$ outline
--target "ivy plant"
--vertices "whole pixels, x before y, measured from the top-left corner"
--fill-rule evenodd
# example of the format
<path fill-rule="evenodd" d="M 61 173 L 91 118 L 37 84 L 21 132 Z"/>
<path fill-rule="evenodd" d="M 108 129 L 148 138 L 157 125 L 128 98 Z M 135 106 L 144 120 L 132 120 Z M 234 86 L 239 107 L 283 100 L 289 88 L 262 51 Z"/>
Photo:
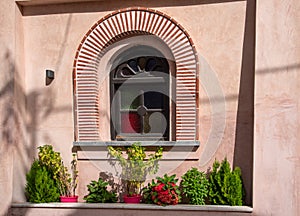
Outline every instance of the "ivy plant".
<path fill-rule="evenodd" d="M 243 184 L 241 176 L 241 171 L 239 167 L 235 167 L 232 171 L 229 163 L 225 157 L 221 164 L 216 160 L 213 165 L 213 169 L 209 177 L 210 186 L 209 193 L 210 200 L 211 204 L 218 205 L 230 205 L 234 206 L 235 205 L 239 206 L 243 205 L 243 201 L 244 193 Z"/>
<path fill-rule="evenodd" d="M 46 167 L 41 165 L 38 160 L 34 160 L 31 167 L 30 171 L 26 174 L 26 180 L 27 182 L 25 188 L 25 193 L 26 197 L 29 202 L 38 203 L 56 202 L 60 200 L 59 199 L 60 194 L 57 186 L 55 181 L 52 177 L 51 173 L 46 169 Z"/>
<path fill-rule="evenodd" d="M 88 185 L 87 185 L 89 193 L 89 194 L 84 197 L 84 201 L 85 199 L 87 203 L 99 203 L 116 202 L 117 200 L 116 193 L 114 192 L 109 192 L 107 189 L 107 185 L 108 187 L 109 183 L 105 181 L 101 178 L 99 178 L 98 181 L 94 181 L 94 180 Z"/>
<path fill-rule="evenodd" d="M 204 205 L 209 191 L 209 183 L 205 173 L 204 172 L 200 172 L 197 168 L 192 168 L 186 172 L 182 177 L 181 186 L 183 198 L 183 200 L 188 200 L 186 201 L 190 204 L 199 205 Z"/>

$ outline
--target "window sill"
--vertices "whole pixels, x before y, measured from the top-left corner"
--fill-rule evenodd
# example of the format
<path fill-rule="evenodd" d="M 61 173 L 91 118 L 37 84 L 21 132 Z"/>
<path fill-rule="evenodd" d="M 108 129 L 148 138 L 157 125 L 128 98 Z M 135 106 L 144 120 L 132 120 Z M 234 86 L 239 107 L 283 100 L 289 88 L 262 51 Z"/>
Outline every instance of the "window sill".
<path fill-rule="evenodd" d="M 28 203 L 13 203 L 11 207 L 14 208 L 47 208 L 70 209 L 114 209 L 121 210 L 119 209 L 134 210 L 149 210 L 172 211 L 193 211 L 216 212 L 233 212 L 248 213 L 252 213 L 253 208 L 247 206 L 243 206 L 209 205 L 186 205 L 184 204 L 165 206 L 166 207 L 149 204 L 135 204 L 113 203 L 36 203 L 38 204 L 32 203 Z"/>
<path fill-rule="evenodd" d="M 164 148 L 165 153 L 162 160 L 198 160 L 199 156 L 195 154 L 197 150 L 200 145 L 200 141 L 155 141 L 157 142 L 151 141 L 141 141 L 141 146 L 149 147 L 149 151 L 150 149 L 160 146 Z M 83 160 L 108 160 L 107 153 L 107 146 L 115 146 L 124 147 L 132 145 L 133 141 L 105 141 L 85 142 L 79 141 L 81 142 L 73 142 L 74 151 L 77 151 L 78 155 L 78 159 Z"/>
<path fill-rule="evenodd" d="M 138 141 L 140 142 L 142 146 L 153 146 L 172 147 L 199 147 L 200 145 L 200 141 Z M 89 142 L 83 141 L 79 141 L 77 142 L 73 142 L 73 146 L 76 147 L 94 147 L 113 146 L 130 146 L 134 141 L 101 141 Z"/>

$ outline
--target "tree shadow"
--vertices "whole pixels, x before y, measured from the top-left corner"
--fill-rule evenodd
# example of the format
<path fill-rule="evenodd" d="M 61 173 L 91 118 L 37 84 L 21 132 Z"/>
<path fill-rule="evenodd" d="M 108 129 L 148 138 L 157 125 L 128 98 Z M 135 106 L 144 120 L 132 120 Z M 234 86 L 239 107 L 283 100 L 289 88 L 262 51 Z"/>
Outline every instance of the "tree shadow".
<path fill-rule="evenodd" d="M 52 113 L 63 112 L 70 112 L 71 107 L 61 107 L 55 106 L 54 98 L 54 94 L 51 89 L 38 89 L 28 93 L 26 91 L 23 84 L 24 78 L 16 68 L 15 65 L 14 60 L 10 52 L 6 52 L 5 58 L 2 61 L 7 69 L 3 78 L 3 80 L 8 80 L 0 87 L 1 117 L 1 148 L 1 158 L 5 158 L 5 159 L 9 166 L 2 170 L 1 171 L 0 175 L 5 176 L 9 173 L 11 174 L 9 181 L 2 185 L 5 188 L 10 188 L 9 194 L 14 198 L 16 193 L 18 196 L 17 200 L 21 199 L 21 194 L 25 185 L 25 176 L 31 163 L 36 155 L 36 150 L 38 145 L 42 145 L 38 141 L 38 131 L 40 123 L 50 117 Z M 48 131 L 43 131 L 44 137 L 51 137 Z M 9 215 L 9 209 L 6 210 L 2 209 L 5 215 Z M 23 199 L 25 199 L 25 195 L 23 193 Z M 10 204 L 4 207 L 8 208 Z M 14 201 L 12 200 L 6 202 L 10 202 Z"/>
<path fill-rule="evenodd" d="M 115 179 L 112 173 L 104 172 L 100 172 L 99 175 L 99 177 L 103 179 L 104 181 L 108 182 L 111 188 L 110 190 L 114 192 L 118 195 L 119 195 L 118 200 L 118 202 L 122 202 L 123 201 L 122 198 L 125 192 L 125 186 L 126 182 L 122 179 L 121 178 Z"/>
<path fill-rule="evenodd" d="M 256 4 L 254 0 L 247 0 L 246 9 L 246 14 L 244 36 L 243 46 L 242 61 L 238 102 L 238 106 L 236 124 L 236 136 L 235 141 L 233 165 L 241 167 L 243 181 L 246 193 L 245 204 L 251 206 L 252 204 L 253 176 L 253 147 L 254 125 L 254 86 L 255 64 L 255 37 L 256 33 L 255 29 L 256 19 Z"/>

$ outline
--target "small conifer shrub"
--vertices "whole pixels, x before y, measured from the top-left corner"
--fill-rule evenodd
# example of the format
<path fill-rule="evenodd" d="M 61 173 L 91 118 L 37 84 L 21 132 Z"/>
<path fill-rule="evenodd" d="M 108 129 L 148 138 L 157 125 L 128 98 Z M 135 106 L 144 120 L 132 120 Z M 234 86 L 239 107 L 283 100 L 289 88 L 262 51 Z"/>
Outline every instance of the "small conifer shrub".
<path fill-rule="evenodd" d="M 30 171 L 26 174 L 26 181 L 27 181 L 25 189 L 25 193 L 26 197 L 29 202 L 38 203 L 56 202 L 60 200 L 59 199 L 60 194 L 57 186 L 54 179 L 53 180 L 52 176 L 46 168 L 45 166 L 41 166 L 38 160 L 35 160 L 32 164 Z"/>
<path fill-rule="evenodd" d="M 224 205 L 239 206 L 243 205 L 243 201 L 244 193 L 242 180 L 241 175 L 241 171 L 239 167 L 237 167 L 232 171 L 229 163 L 225 157 L 221 164 L 216 160 L 213 165 L 213 169 L 209 177 L 210 187 L 209 191 L 209 195 L 210 203 L 214 205 Z"/>

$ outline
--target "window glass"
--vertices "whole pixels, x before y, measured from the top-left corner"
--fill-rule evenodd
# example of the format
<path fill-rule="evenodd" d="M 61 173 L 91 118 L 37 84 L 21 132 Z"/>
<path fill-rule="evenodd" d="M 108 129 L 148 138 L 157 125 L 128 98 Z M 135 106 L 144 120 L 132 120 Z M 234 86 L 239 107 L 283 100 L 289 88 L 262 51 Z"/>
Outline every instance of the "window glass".
<path fill-rule="evenodd" d="M 126 113 L 121 113 L 121 133 L 140 133 L 141 131 L 141 120 L 139 115 L 135 112 L 124 112 Z"/>
<path fill-rule="evenodd" d="M 129 87 L 123 87 L 121 90 L 121 108 L 122 110 L 137 109 L 140 104 L 138 94 L 138 89 L 133 86 L 131 87 L 127 86 Z"/>
<path fill-rule="evenodd" d="M 136 139 L 139 140 L 147 139 L 160 140 L 169 140 L 169 97 L 166 95 L 169 91 L 169 79 L 167 74 L 169 73 L 169 67 L 166 59 L 156 55 L 158 51 L 155 52 L 148 47 L 139 48 L 141 55 L 129 59 L 119 60 L 120 64 L 111 72 L 111 99 L 113 108 L 113 112 L 111 114 L 116 122 L 112 123 L 112 139 L 123 140 L 129 139 L 132 140 Z M 143 56 L 141 50 L 146 49 L 148 54 Z M 130 56 L 127 52 L 124 56 Z M 153 51 L 153 55 L 148 55 Z M 125 51 L 130 53 L 131 51 Z"/>
<path fill-rule="evenodd" d="M 144 105 L 149 109 L 162 109 L 164 105 L 164 98 L 162 93 L 158 92 L 155 92 L 151 91 L 149 92 L 145 92 L 144 95 Z"/>

